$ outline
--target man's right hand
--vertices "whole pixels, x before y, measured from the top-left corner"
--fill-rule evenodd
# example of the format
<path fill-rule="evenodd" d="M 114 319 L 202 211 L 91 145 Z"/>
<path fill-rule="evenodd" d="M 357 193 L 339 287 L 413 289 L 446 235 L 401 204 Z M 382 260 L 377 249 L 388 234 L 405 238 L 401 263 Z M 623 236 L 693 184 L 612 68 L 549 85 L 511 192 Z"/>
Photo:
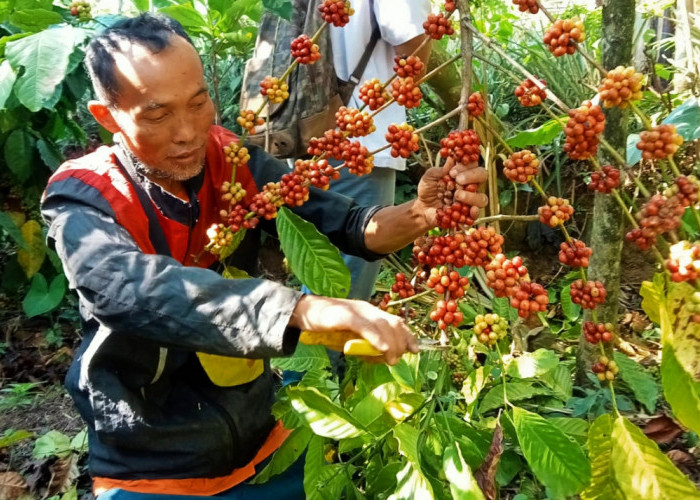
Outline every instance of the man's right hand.
<path fill-rule="evenodd" d="M 374 347 L 384 353 L 384 358 L 389 365 L 397 364 L 404 352 L 417 353 L 419 349 L 415 338 L 406 324 L 400 317 L 389 314 L 364 301 L 331 298 L 311 295 L 306 295 L 299 300 L 288 325 L 304 330 L 315 332 L 334 332 L 347 331 L 352 332 L 365 339 Z"/>

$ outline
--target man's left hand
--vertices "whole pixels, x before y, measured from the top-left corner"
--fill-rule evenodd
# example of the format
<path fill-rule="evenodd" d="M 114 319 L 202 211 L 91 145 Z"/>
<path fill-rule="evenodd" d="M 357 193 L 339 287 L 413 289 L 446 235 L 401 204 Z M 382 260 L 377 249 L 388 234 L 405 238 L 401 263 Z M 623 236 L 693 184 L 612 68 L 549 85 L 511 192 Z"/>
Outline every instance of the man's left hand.
<path fill-rule="evenodd" d="M 448 158 L 443 167 L 430 168 L 422 177 L 418 186 L 418 196 L 417 200 L 424 208 L 424 214 L 429 225 L 433 227 L 437 225 L 436 212 L 443 204 L 438 185 L 442 178 L 448 174 L 454 179 L 458 186 L 465 186 L 469 184 L 476 184 L 480 185 L 486 182 L 488 178 L 488 172 L 482 167 L 478 167 L 476 162 L 467 164 L 455 163 L 453 159 Z M 488 204 L 488 197 L 482 193 L 468 191 L 458 187 L 455 193 L 455 200 L 465 204 L 482 208 Z"/>

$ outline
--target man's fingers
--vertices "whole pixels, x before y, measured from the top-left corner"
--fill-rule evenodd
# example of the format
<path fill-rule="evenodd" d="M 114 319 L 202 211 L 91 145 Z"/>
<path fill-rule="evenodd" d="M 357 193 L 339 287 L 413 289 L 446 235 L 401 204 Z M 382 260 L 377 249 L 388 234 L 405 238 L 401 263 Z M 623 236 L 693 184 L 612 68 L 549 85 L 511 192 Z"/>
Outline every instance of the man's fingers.
<path fill-rule="evenodd" d="M 480 193 L 475 193 L 464 190 L 460 190 L 455 193 L 455 198 L 460 202 L 467 205 L 474 206 L 481 208 L 485 207 L 488 203 L 488 198 L 486 194 Z"/>
<path fill-rule="evenodd" d="M 483 168 L 470 168 L 466 166 L 462 168 L 456 167 L 456 171 L 457 170 L 455 179 L 457 184 L 463 185 L 472 184 L 481 184 L 486 182 L 488 178 L 488 172 Z"/>
<path fill-rule="evenodd" d="M 455 166 L 455 162 L 453 158 L 449 157 L 446 160 L 442 170 L 443 175 L 448 174 L 450 173 L 451 169 Z"/>

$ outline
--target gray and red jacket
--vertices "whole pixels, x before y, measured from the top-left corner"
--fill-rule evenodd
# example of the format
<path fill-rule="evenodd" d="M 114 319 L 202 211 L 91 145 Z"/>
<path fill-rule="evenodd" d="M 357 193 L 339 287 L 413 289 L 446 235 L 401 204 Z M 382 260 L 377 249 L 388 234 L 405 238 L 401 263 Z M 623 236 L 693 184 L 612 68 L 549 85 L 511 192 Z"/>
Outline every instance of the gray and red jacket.
<path fill-rule="evenodd" d="M 60 257 L 71 288 L 78 292 L 83 338 L 67 376 L 66 385 L 89 429 L 90 475 L 120 479 L 168 479 L 219 477 L 251 461 L 275 423 L 270 411 L 274 400 L 273 376 L 266 361 L 263 374 L 247 384 L 221 388 L 210 381 L 194 353 L 201 352 L 233 357 L 266 358 L 292 354 L 300 333 L 286 325 L 301 293 L 263 279 L 225 280 L 215 270 L 215 258 L 202 250 L 207 242 L 206 229 L 218 220 L 222 207 L 218 187 L 231 176 L 231 166 L 224 161 L 223 147 L 238 138 L 226 129 L 214 126 L 210 131 L 204 172 L 187 183 L 189 203 L 168 194 L 118 161 L 123 154 L 120 146 L 102 147 L 87 156 L 63 164 L 50 179 L 42 203 L 42 212 L 49 225 L 48 238 Z M 358 207 L 348 197 L 312 188 L 309 202 L 293 211 L 316 225 L 340 250 L 372 260 L 381 257 L 364 247 L 364 228 L 379 207 Z M 252 197 L 258 188 L 288 172 L 286 164 L 251 146 L 249 168 L 237 168 L 236 178 Z M 252 274 L 256 270 L 259 230 L 250 231 L 233 257 L 233 265 Z M 274 223 L 265 221 L 258 227 L 274 233 Z"/>

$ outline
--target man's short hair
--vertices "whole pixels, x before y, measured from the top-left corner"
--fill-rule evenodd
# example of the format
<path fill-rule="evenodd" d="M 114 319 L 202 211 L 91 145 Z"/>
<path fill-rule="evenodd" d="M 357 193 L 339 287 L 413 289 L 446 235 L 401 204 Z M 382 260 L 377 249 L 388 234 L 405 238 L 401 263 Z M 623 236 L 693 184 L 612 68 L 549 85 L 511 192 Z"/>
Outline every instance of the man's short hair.
<path fill-rule="evenodd" d="M 155 54 L 170 46 L 172 36 L 180 36 L 193 45 L 191 40 L 180 23 L 162 14 L 143 13 L 136 17 L 119 20 L 92 40 L 86 51 L 85 62 L 97 97 L 108 105 L 116 104 L 119 90 L 115 73 L 116 62 L 113 54 L 123 52 L 123 42 L 142 45 Z"/>

